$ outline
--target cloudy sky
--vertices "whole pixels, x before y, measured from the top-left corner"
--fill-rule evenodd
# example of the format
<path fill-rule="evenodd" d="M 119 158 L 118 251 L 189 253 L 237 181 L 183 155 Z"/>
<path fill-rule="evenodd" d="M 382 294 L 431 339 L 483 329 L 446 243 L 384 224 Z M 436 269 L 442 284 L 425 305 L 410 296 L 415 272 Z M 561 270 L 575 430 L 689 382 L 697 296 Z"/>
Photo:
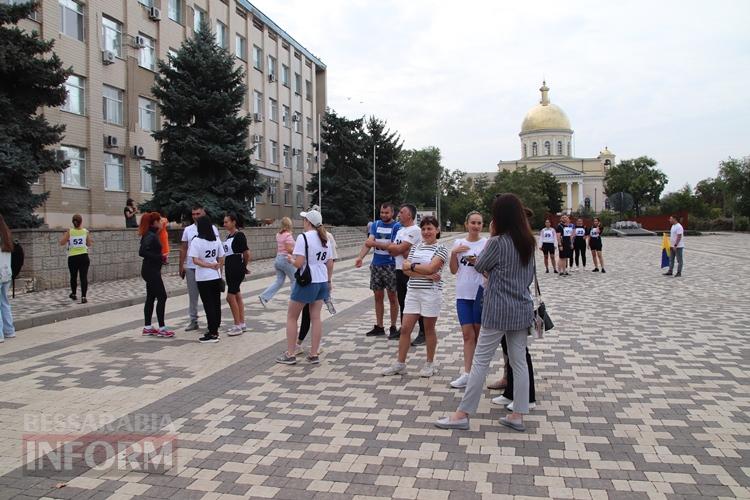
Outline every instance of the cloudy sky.
<path fill-rule="evenodd" d="M 647 155 L 655 158 L 669 178 L 668 191 L 716 174 L 718 163 L 724 158 L 750 155 L 750 28 L 750 0 L 671 1 L 482 1 L 444 2 L 421 0 L 258 0 L 253 3 L 327 65 L 328 105 L 338 112 L 351 118 L 373 114 L 400 133 L 408 148 L 439 146 L 445 168 L 469 171 L 494 171 L 498 160 L 512 160 L 520 158 L 519 130 L 525 113 L 538 102 L 542 78 L 546 78 L 552 102 L 563 107 L 575 132 L 575 156 L 594 157 L 606 145 L 621 159 Z"/>

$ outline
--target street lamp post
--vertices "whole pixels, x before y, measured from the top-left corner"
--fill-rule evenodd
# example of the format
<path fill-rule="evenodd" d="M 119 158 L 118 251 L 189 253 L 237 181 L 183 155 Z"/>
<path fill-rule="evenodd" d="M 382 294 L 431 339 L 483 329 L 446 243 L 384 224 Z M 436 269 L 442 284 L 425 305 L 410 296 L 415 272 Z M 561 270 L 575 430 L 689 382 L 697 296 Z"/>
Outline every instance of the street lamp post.
<path fill-rule="evenodd" d="M 373 144 L 373 219 L 371 220 L 375 221 L 377 217 L 376 210 L 376 148 L 376 144 Z"/>

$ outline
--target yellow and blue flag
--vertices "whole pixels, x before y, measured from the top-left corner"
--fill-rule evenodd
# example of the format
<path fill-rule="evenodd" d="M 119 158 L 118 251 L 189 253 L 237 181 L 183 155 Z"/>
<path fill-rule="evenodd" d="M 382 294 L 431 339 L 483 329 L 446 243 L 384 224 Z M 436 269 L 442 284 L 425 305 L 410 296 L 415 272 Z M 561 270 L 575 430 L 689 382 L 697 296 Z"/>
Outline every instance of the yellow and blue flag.
<path fill-rule="evenodd" d="M 663 233 L 662 245 L 661 260 L 661 268 L 669 267 L 670 253 L 670 240 L 669 236 L 665 233 Z"/>

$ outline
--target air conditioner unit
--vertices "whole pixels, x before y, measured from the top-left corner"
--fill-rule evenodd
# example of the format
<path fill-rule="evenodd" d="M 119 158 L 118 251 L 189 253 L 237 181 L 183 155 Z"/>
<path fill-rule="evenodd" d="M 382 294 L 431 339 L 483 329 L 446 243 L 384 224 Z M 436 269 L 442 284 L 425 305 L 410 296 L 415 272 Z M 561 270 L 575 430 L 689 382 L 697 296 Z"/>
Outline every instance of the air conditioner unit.
<path fill-rule="evenodd" d="M 114 64 L 115 62 L 116 57 L 114 52 L 108 50 L 104 50 L 103 52 L 102 50 L 102 61 L 104 65 Z"/>
<path fill-rule="evenodd" d="M 161 14 L 160 9 L 159 9 L 155 7 L 151 7 L 150 9 L 149 7 L 149 18 L 154 21 L 160 21 L 161 19 Z"/>
<path fill-rule="evenodd" d="M 143 147 L 141 146 L 135 145 L 132 150 L 133 156 L 137 158 L 141 158 L 145 157 L 145 152 Z"/>
<path fill-rule="evenodd" d="M 252 142 L 255 143 L 260 143 L 261 141 L 261 136 L 257 134 L 254 134 L 252 137 Z"/>
<path fill-rule="evenodd" d="M 292 150 L 292 154 L 293 156 L 297 156 L 302 152 L 299 149 L 293 148 Z"/>
<path fill-rule="evenodd" d="M 256 122 L 262 122 L 263 120 L 262 114 L 260 113 L 254 113 L 253 116 L 253 120 Z"/>
<path fill-rule="evenodd" d="M 297 122 L 299 122 L 301 118 L 301 117 L 298 113 L 294 113 L 292 117 L 292 121 Z"/>
<path fill-rule="evenodd" d="M 132 47 L 137 48 L 142 48 L 146 46 L 146 38 L 140 35 L 137 35 L 132 37 Z"/>
<path fill-rule="evenodd" d="M 272 83 L 276 81 L 276 75 L 274 73 L 270 73 L 268 76 L 268 81 Z"/>
<path fill-rule="evenodd" d="M 114 148 L 118 147 L 118 138 L 115 136 L 109 135 L 105 135 L 104 138 L 105 147 Z"/>

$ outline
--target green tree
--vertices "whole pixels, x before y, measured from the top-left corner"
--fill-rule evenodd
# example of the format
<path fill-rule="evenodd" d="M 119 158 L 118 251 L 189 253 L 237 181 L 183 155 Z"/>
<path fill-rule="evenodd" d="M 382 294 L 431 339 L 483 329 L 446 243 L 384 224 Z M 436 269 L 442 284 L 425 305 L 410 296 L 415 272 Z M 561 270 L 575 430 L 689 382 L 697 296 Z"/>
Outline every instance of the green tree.
<path fill-rule="evenodd" d="M 459 170 L 450 171 L 446 170 L 443 176 L 443 197 L 441 203 L 442 216 L 443 221 L 449 220 L 453 223 L 452 227 L 459 231 L 467 215 L 470 211 L 478 211 L 482 213 L 487 224 L 489 211 L 484 203 L 483 198 L 490 184 L 486 176 L 471 178 Z"/>
<path fill-rule="evenodd" d="M 405 193 L 405 201 L 420 207 L 434 207 L 436 203 L 436 198 L 439 182 L 442 176 L 443 168 L 441 164 L 441 153 L 437 147 L 428 147 L 417 150 L 409 150 L 406 154 L 405 168 L 406 172 Z"/>
<path fill-rule="evenodd" d="M 661 213 L 666 214 L 671 214 L 682 211 L 686 211 L 690 214 L 700 217 L 704 217 L 708 215 L 708 208 L 700 198 L 695 196 L 689 184 L 685 184 L 681 189 L 675 192 L 668 193 L 663 196 L 660 201 L 660 205 Z"/>
<path fill-rule="evenodd" d="M 500 171 L 496 176 L 494 182 L 489 190 L 485 193 L 484 202 L 486 206 L 491 207 L 495 194 L 504 193 L 513 193 L 517 195 L 527 208 L 531 209 L 534 213 L 532 220 L 533 227 L 541 227 L 548 209 L 547 205 L 548 201 L 547 193 L 543 192 L 539 183 L 540 177 L 533 171 L 528 171 L 524 166 L 513 171 L 505 170 Z"/>
<path fill-rule="evenodd" d="M 554 175 L 548 172 L 539 170 L 531 170 L 529 173 L 533 183 L 543 195 L 545 200 L 544 202 L 547 212 L 552 213 L 558 213 L 562 210 L 563 202 L 563 195 L 560 187 L 560 183 Z"/>
<path fill-rule="evenodd" d="M 403 147 L 403 142 L 397 133 L 386 129 L 386 122 L 370 116 L 366 123 L 366 131 L 369 141 L 368 152 L 370 161 L 372 161 L 373 145 L 375 145 L 376 167 L 376 194 L 378 203 L 385 202 L 399 203 L 403 196 L 405 173 Z"/>
<path fill-rule="evenodd" d="M 634 159 L 623 160 L 606 172 L 604 182 L 605 194 L 610 196 L 618 192 L 627 192 L 633 197 L 636 216 L 640 215 L 643 208 L 648 205 L 658 203 L 662 192 L 667 183 L 667 176 L 656 167 L 657 163 L 654 159 L 644 156 Z"/>
<path fill-rule="evenodd" d="M 146 210 L 164 210 L 170 220 L 189 220 L 192 205 L 196 202 L 202 203 L 214 218 L 227 211 L 234 211 L 246 220 L 252 220 L 252 204 L 255 196 L 263 191 L 258 184 L 258 174 L 250 159 L 251 150 L 247 148 L 250 118 L 239 114 L 247 88 L 244 84 L 244 71 L 235 65 L 235 57 L 217 45 L 208 25 L 203 25 L 194 37 L 185 41 L 175 56 L 170 56 L 168 62 L 158 61 L 159 72 L 152 90 L 159 103 L 160 110 L 165 122 L 162 129 L 152 134 L 161 146 L 161 162 L 152 166 L 151 172 L 154 176 L 155 186 L 153 200 L 143 205 Z"/>
<path fill-rule="evenodd" d="M 719 177 L 722 181 L 725 187 L 726 208 L 729 209 L 731 215 L 737 215 L 750 216 L 750 157 L 745 157 L 741 159 L 730 158 L 720 163 L 719 172 Z"/>
<path fill-rule="evenodd" d="M 39 2 L 18 5 L 0 4 L 0 115 L 0 193 L 0 212 L 11 227 L 36 227 L 43 221 L 32 212 L 47 199 L 49 193 L 33 194 L 30 186 L 46 172 L 62 172 L 68 165 L 67 161 L 57 158 L 55 151 L 49 148 L 62 140 L 65 127 L 61 125 L 51 125 L 42 114 L 36 113 L 42 106 L 54 107 L 62 105 L 66 98 L 64 83 L 71 70 L 62 69 L 62 63 L 56 54 L 51 53 L 54 42 L 42 40 L 37 32 L 29 33 L 14 25 L 38 8 Z"/>
<path fill-rule="evenodd" d="M 723 214 L 724 212 L 724 207 L 726 186 L 721 178 L 708 178 L 697 182 L 695 189 L 695 195 L 708 207 L 714 209 L 719 208 Z"/>

